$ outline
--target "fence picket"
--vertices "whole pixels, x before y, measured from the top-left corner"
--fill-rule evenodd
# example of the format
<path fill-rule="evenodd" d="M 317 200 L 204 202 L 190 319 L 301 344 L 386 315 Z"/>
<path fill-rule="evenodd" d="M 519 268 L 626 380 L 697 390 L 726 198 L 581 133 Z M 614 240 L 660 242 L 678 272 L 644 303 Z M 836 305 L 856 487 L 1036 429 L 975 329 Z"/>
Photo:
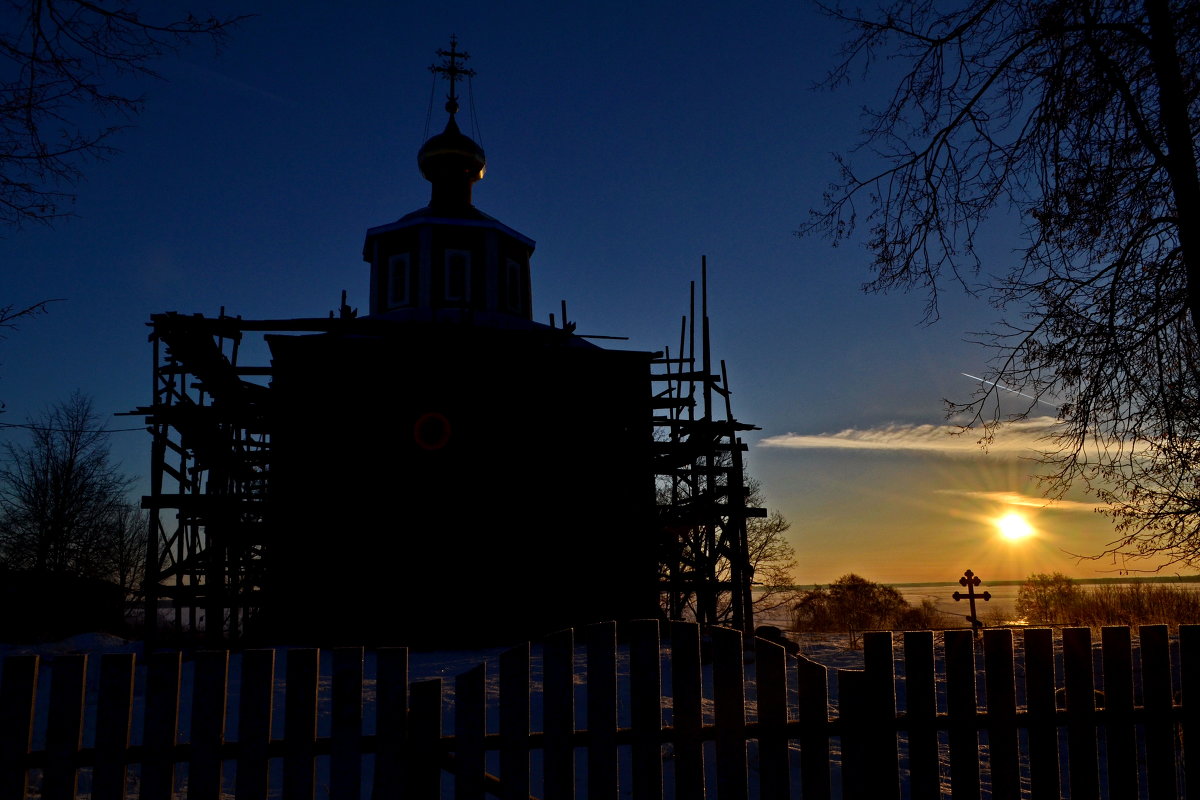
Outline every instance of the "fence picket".
<path fill-rule="evenodd" d="M 238 753 L 235 789 L 237 800 L 267 800 L 269 774 L 268 747 L 271 737 L 271 724 L 274 684 L 275 650 L 246 650 L 242 656 L 238 725 Z"/>
<path fill-rule="evenodd" d="M 486 711 L 485 664 L 481 663 L 456 677 L 454 709 L 455 727 L 455 800 L 483 800 L 486 771 L 484 743 L 486 728 Z"/>
<path fill-rule="evenodd" d="M 1067 740 L 1070 790 L 1072 799 L 1098 800 L 1099 794 L 1095 690 L 1092 663 L 1090 628 L 1063 628 L 1062 640 L 1067 718 Z"/>
<path fill-rule="evenodd" d="M 978 757 L 976 678 L 974 658 L 974 632 L 970 630 L 947 630 L 944 635 L 944 653 L 948 719 L 950 726 L 948 736 L 952 800 L 980 800 L 980 767 Z"/>
<path fill-rule="evenodd" d="M 938 736 L 935 726 L 937 713 L 934 638 L 930 630 L 904 633 L 905 691 L 905 703 L 911 800 L 937 800 L 940 796 L 940 766 Z"/>
<path fill-rule="evenodd" d="M 866 698 L 867 734 L 865 741 L 867 758 L 871 766 L 867 772 L 868 790 L 873 798 L 881 800 L 899 800 L 900 794 L 897 736 L 895 728 L 896 706 L 894 659 L 892 633 L 875 631 L 863 635 Z"/>
<path fill-rule="evenodd" d="M 573 632 L 569 629 L 548 636 L 543 643 L 543 691 L 544 713 L 543 717 L 545 794 L 546 800 L 574 800 L 574 750 L 572 737 L 574 732 L 574 657 Z"/>
<path fill-rule="evenodd" d="M 1131 635 L 1128 627 L 1104 627 L 1101 633 L 1105 722 L 1104 727 L 1109 797 L 1138 797 L 1136 740 L 1132 716 L 1134 705 Z"/>
<path fill-rule="evenodd" d="M 508 650 L 500 656 L 500 730 L 502 741 L 500 754 L 502 790 L 502 800 L 528 800 L 530 794 L 529 759 L 530 707 L 530 645 L 525 643 Z"/>
<path fill-rule="evenodd" d="M 988 730 L 989 755 L 992 783 L 992 797 L 996 800 L 1017 800 L 1020 795 L 1019 746 L 1016 718 L 1015 664 L 1012 631 L 1007 629 L 984 630 L 984 650 L 986 707 L 989 721 Z"/>
<path fill-rule="evenodd" d="M 317 732 L 317 718 L 320 652 L 315 649 L 294 649 L 287 653 L 285 699 L 284 736 L 283 797 L 311 800 L 315 797 L 315 743 Z"/>
<path fill-rule="evenodd" d="M 757 716 L 759 729 L 758 746 L 758 770 L 760 782 L 760 797 L 764 800 L 787 800 L 790 796 L 790 770 L 788 742 L 786 728 L 788 720 L 786 652 L 780 644 L 755 638 L 755 677 Z"/>
<path fill-rule="evenodd" d="M 4 660 L 3 672 L 0 676 L 0 797 L 20 798 L 26 795 L 28 776 L 26 759 L 31 747 L 37 683 L 40 661 L 37 655 L 11 656 Z"/>
<path fill-rule="evenodd" d="M 406 775 L 408 782 L 404 797 L 419 800 L 438 797 L 442 767 L 442 754 L 440 748 L 442 725 L 442 683 L 439 678 L 410 684 L 410 732 L 412 751 L 410 766 Z"/>
<path fill-rule="evenodd" d="M 630 697 L 632 743 L 633 800 L 662 800 L 663 792 L 662 756 L 660 737 L 662 728 L 662 690 L 659 629 L 657 620 L 632 620 L 627 627 L 629 643 Z"/>
<path fill-rule="evenodd" d="M 97 762 L 92 775 L 92 800 L 124 800 L 126 796 L 127 770 L 125 759 L 130 739 L 134 685 L 135 656 L 131 653 L 111 653 L 101 656 L 100 678 L 97 701 L 95 750 Z"/>
<path fill-rule="evenodd" d="M 376 652 L 376 751 L 372 789 L 372 800 L 389 800 L 400 795 L 403 786 L 406 761 L 408 694 L 408 649 L 400 647 L 384 647 Z"/>
<path fill-rule="evenodd" d="M 818 800 L 829 800 L 831 794 L 829 733 L 828 671 L 825 666 L 800 655 L 796 664 L 798 691 L 797 719 L 799 731 L 802 797 Z"/>
<path fill-rule="evenodd" d="M 716 741 L 717 795 L 721 800 L 745 800 L 748 793 L 748 778 L 745 735 L 746 723 L 742 637 L 741 632 L 732 628 L 714 627 L 711 631 L 713 651 L 713 696 Z"/>
<path fill-rule="evenodd" d="M 1031 800 L 1056 800 L 1060 797 L 1061 779 L 1059 769 L 1058 731 L 1056 725 L 1056 696 L 1053 632 L 1050 628 L 1026 629 L 1023 638 L 1025 661 L 1026 699 L 1029 716 L 1028 728 Z"/>
<path fill-rule="evenodd" d="M 361 760 L 363 647 L 340 647 L 334 649 L 331 686 L 331 727 L 330 800 L 359 800 L 361 793 Z"/>
<path fill-rule="evenodd" d="M 850 797 L 866 797 L 869 791 L 867 773 L 872 769 L 867 753 L 866 739 L 868 735 L 869 717 L 867 711 L 868 692 L 865 671 L 861 670 L 836 669 L 840 728 L 841 760 L 840 768 L 844 795 Z"/>
<path fill-rule="evenodd" d="M 590 741 L 587 752 L 589 800 L 616 800 L 619 788 L 618 752 L 617 748 L 618 708 L 616 661 L 616 624 L 610 622 L 591 625 L 586 630 L 587 666 L 587 725 Z"/>
<path fill-rule="evenodd" d="M 1190 735 L 1194 741 L 1200 740 L 1200 671 L 1200 625 L 1180 625 L 1179 629 L 1180 647 L 1181 699 L 1181 715 L 1182 723 L 1181 740 Z M 1200 747 L 1184 748 L 1184 785 L 1194 787 L 1200 785 Z"/>
<path fill-rule="evenodd" d="M 87 659 L 87 655 L 58 655 L 54 659 L 51 671 L 51 681 L 46 741 L 46 764 L 44 769 L 41 797 L 45 800 L 74 800 L 78 779 L 77 758 L 81 742 Z"/>
<path fill-rule="evenodd" d="M 1139 628 L 1140 647 L 1142 663 L 1143 704 L 1147 717 L 1145 732 L 1147 763 L 1146 768 L 1149 800 L 1164 800 L 1177 797 L 1175 754 L 1175 722 L 1171 716 L 1173 702 L 1168 630 L 1166 625 L 1146 625 Z"/>
<path fill-rule="evenodd" d="M 677 797 L 703 800 L 705 796 L 703 743 L 701 737 L 703 721 L 702 712 L 702 686 L 701 643 L 699 627 L 696 623 L 672 622 L 671 627 L 671 645 L 672 719 L 675 736 L 674 747 L 675 758 L 674 772 Z"/>
<path fill-rule="evenodd" d="M 190 738 L 191 746 L 191 757 L 188 768 L 188 800 L 219 800 L 222 792 L 222 772 L 221 749 L 224 739 L 228 677 L 228 653 L 224 651 L 204 651 L 196 654 L 194 664 Z"/>
<path fill-rule="evenodd" d="M 177 742 L 181 668 L 181 652 L 157 652 L 148 657 L 143 737 L 145 757 L 141 767 L 140 800 L 171 800 L 174 790 L 175 762 L 174 749 Z"/>

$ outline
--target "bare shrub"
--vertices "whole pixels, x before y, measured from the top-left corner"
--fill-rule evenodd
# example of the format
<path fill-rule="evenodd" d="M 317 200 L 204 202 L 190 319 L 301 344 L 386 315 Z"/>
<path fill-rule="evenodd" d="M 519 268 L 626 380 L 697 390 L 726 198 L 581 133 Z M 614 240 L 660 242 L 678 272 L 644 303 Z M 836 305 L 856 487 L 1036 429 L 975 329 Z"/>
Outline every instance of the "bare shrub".
<path fill-rule="evenodd" d="M 925 597 L 918 606 L 910 606 L 898 614 L 892 629 L 905 631 L 918 630 L 935 630 L 947 627 L 947 619 L 945 613 L 938 609 L 934 600 Z"/>
<path fill-rule="evenodd" d="M 1029 624 L 1059 625 L 1068 624 L 1078 624 L 1079 603 L 1082 593 L 1074 581 L 1061 572 L 1056 572 L 1051 574 L 1041 573 L 1030 575 L 1019 590 L 1015 606 L 1017 615 Z"/>

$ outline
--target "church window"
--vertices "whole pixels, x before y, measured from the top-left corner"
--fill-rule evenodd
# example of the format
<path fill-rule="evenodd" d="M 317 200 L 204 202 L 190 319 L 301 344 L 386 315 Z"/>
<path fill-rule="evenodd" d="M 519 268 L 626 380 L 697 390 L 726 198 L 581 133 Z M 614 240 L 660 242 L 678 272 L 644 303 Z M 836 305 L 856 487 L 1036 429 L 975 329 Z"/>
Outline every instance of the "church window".
<path fill-rule="evenodd" d="M 446 301 L 470 301 L 470 252 L 458 250 L 447 250 L 445 256 L 445 280 L 444 293 Z"/>
<path fill-rule="evenodd" d="M 506 262 L 505 277 L 505 299 L 508 310 L 518 312 L 522 311 L 522 271 L 521 264 L 515 260 L 509 258 Z"/>
<path fill-rule="evenodd" d="M 388 261 L 387 290 L 388 306 L 392 308 L 411 305 L 411 286 L 412 276 L 410 268 L 410 259 L 408 254 L 397 254 L 390 257 Z"/>

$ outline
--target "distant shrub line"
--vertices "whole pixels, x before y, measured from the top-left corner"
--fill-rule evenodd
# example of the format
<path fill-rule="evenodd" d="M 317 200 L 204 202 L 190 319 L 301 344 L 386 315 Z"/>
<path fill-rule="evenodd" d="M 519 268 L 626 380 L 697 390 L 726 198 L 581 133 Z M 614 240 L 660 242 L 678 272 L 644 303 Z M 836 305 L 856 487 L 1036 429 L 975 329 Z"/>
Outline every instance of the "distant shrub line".
<path fill-rule="evenodd" d="M 1030 575 L 1022 584 L 1017 597 L 1015 609 L 1020 625 L 1101 627 L 1107 625 L 1200 624 L 1200 590 L 1187 586 L 1148 583 L 1080 585 L 1062 573 Z M 793 607 L 793 630 L 799 632 L 847 633 L 851 647 L 858 647 L 863 630 L 933 630 L 962 626 L 951 622 L 951 616 L 938 610 L 934 601 L 926 598 L 917 607 L 907 602 L 895 588 L 870 581 L 852 573 L 841 577 L 828 586 L 817 586 L 799 594 Z M 1005 624 L 999 615 L 991 615 L 995 622 Z"/>
<path fill-rule="evenodd" d="M 1062 573 L 1042 574 L 1029 575 L 1019 591 L 1016 603 L 1016 613 L 1026 625 L 1102 627 L 1106 625 L 1187 624 L 1200 623 L 1200 592 L 1193 588 L 1166 584 L 1137 583 L 1126 585 L 1104 584 L 1083 588 Z"/>

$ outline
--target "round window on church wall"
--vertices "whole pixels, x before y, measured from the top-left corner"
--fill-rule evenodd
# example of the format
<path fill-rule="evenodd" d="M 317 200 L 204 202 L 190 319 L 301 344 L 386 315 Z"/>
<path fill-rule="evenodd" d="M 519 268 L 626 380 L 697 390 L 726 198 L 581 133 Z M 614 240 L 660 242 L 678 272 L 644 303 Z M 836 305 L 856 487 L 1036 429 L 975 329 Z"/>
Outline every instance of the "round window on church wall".
<path fill-rule="evenodd" d="M 444 448 L 449 441 L 451 434 L 451 425 L 446 416 L 438 412 L 427 412 L 418 417 L 413 428 L 415 443 L 423 449 L 431 451 Z"/>

